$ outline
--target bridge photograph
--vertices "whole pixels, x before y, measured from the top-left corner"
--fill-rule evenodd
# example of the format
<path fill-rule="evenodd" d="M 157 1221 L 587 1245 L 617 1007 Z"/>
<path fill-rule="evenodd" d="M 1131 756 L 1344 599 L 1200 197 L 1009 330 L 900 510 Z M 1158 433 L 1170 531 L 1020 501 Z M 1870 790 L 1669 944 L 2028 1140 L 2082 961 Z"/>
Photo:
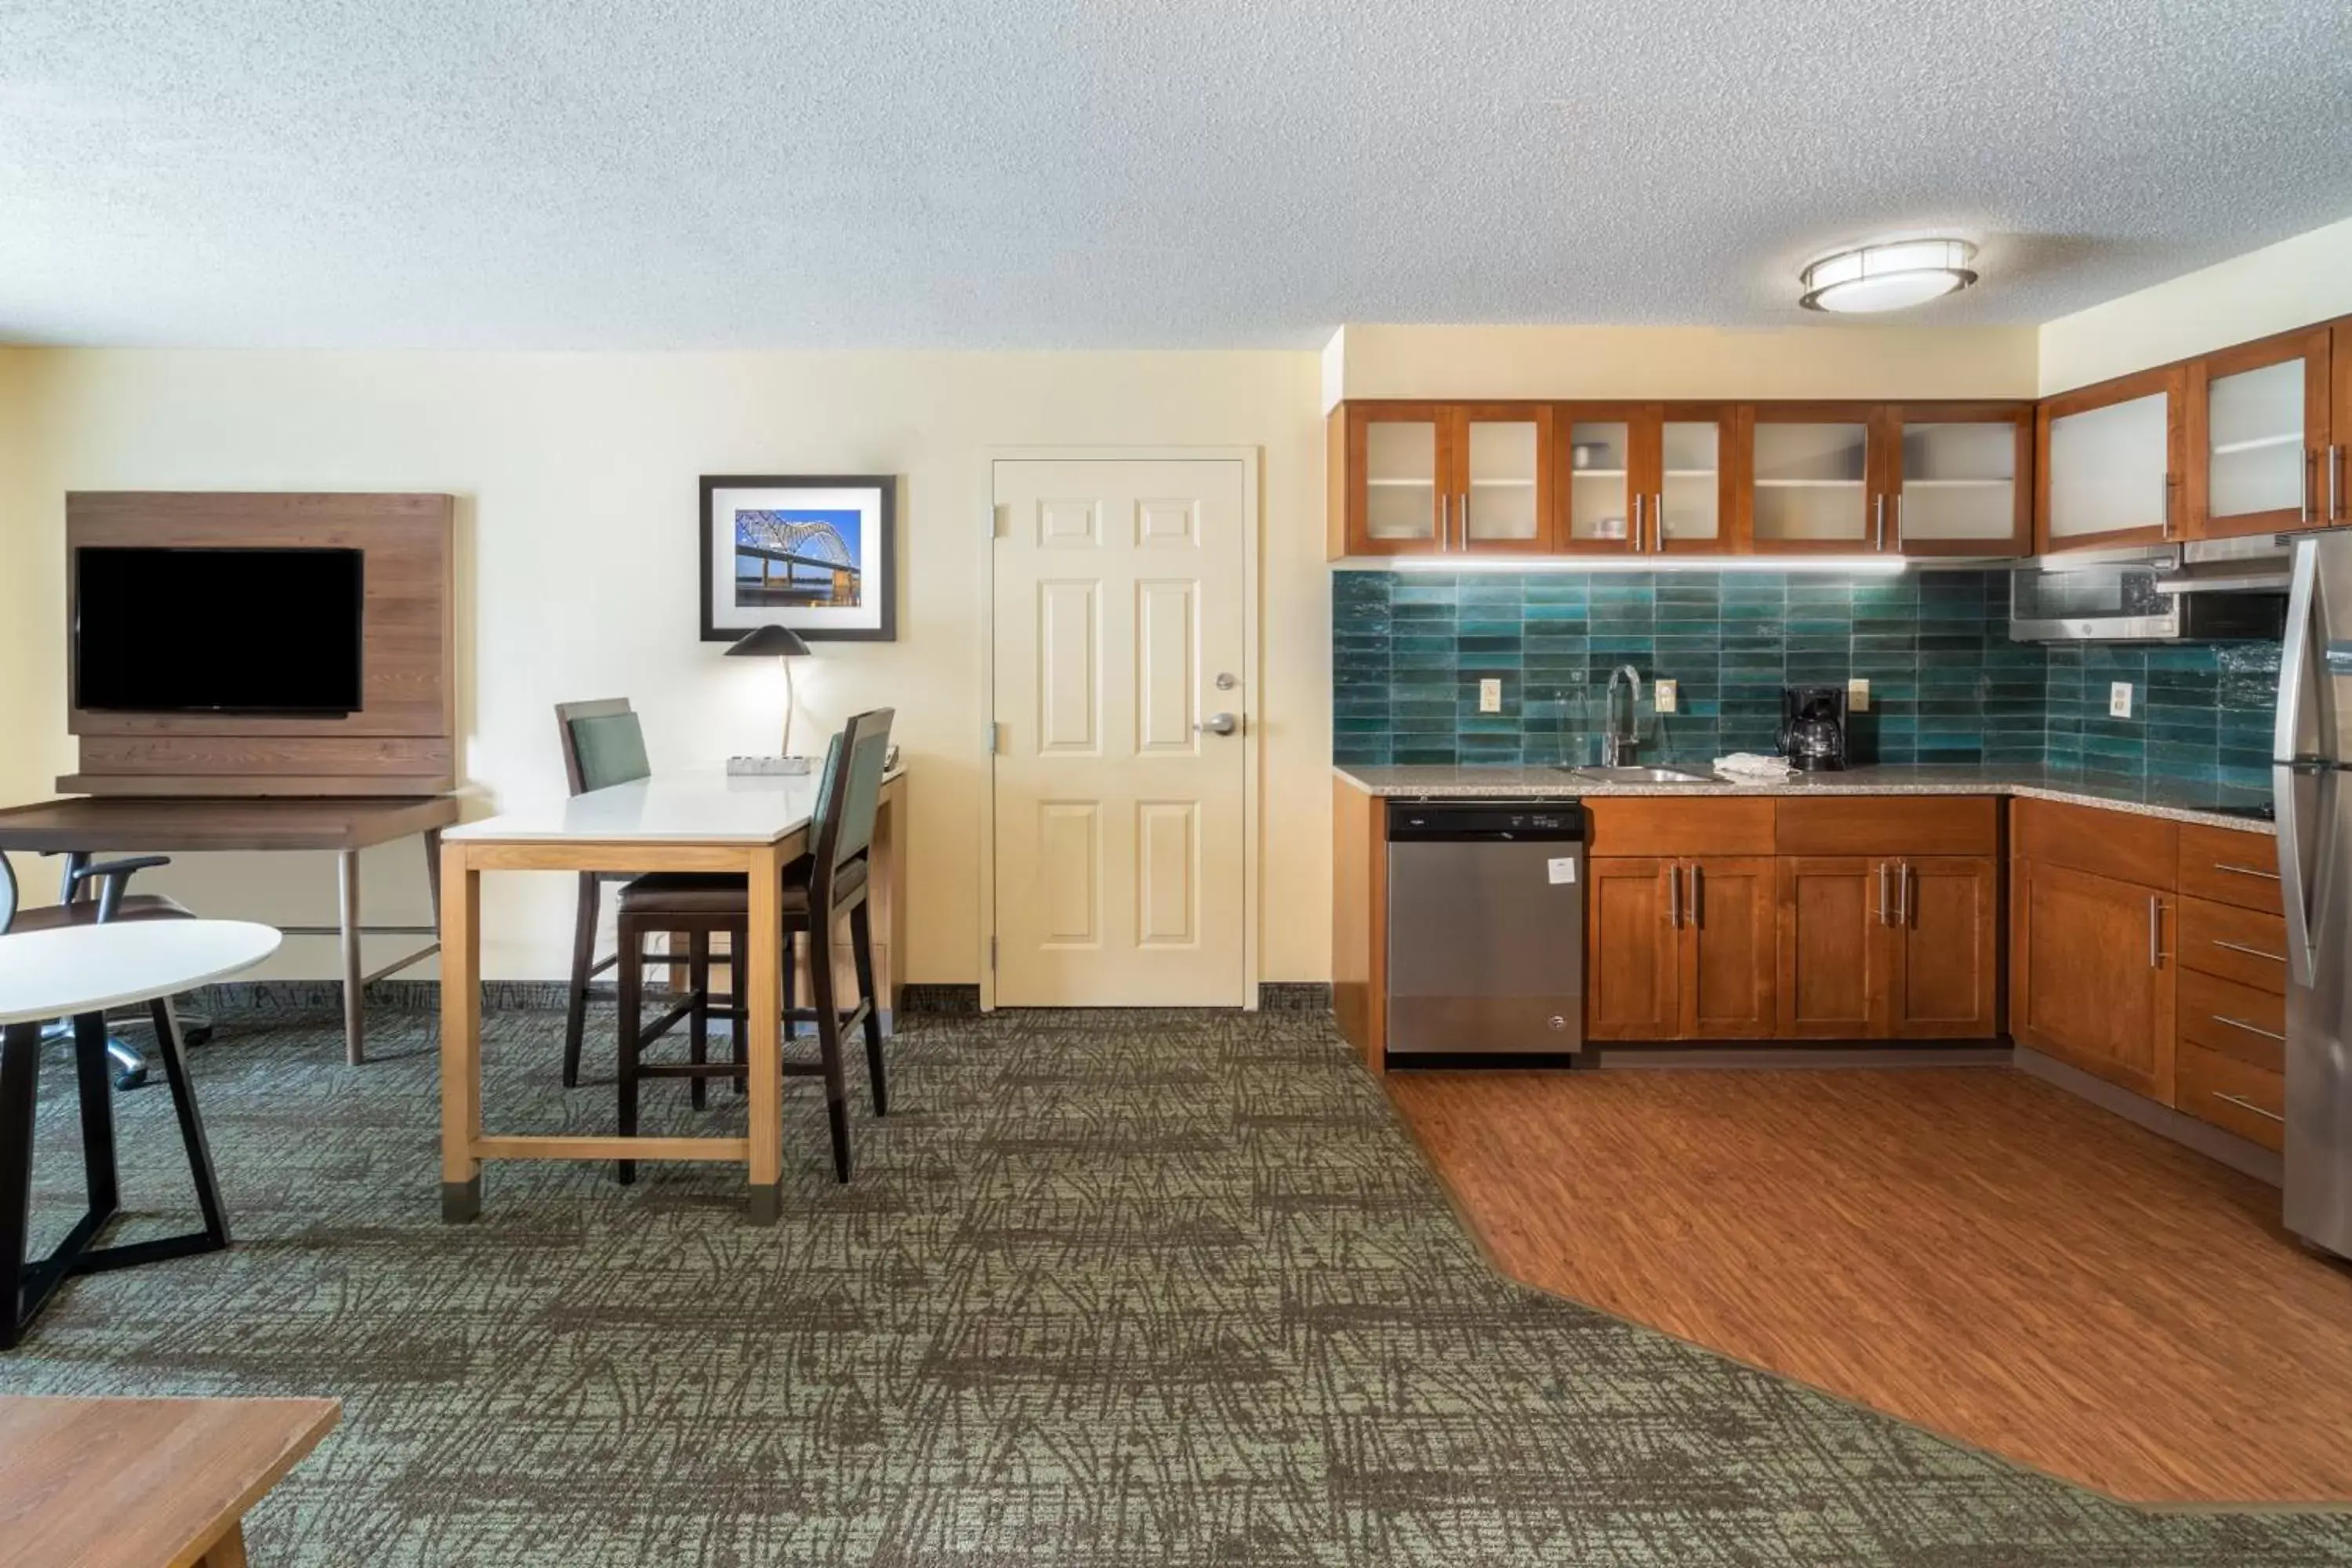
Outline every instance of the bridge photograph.
<path fill-rule="evenodd" d="M 862 603 L 863 573 L 860 567 L 860 514 L 855 510 L 745 509 L 734 512 L 734 602 L 738 608 L 813 607 L 856 608 Z"/>

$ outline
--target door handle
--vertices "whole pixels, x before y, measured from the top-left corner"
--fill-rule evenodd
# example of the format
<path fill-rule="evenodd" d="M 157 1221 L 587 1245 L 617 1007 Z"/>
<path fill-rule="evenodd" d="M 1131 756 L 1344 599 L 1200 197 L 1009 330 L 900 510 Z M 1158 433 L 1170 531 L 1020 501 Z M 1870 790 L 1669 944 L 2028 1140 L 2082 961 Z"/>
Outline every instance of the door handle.
<path fill-rule="evenodd" d="M 1883 927 L 1891 926 L 1891 900 L 1889 893 L 1889 879 L 1890 863 L 1883 861 L 1877 866 L 1877 914 L 1878 923 Z"/>
<path fill-rule="evenodd" d="M 1895 492 L 1890 499 L 1890 507 L 1892 521 L 1892 534 L 1895 550 L 1899 552 L 1903 549 L 1901 504 L 1902 499 L 1900 492 Z"/>
<path fill-rule="evenodd" d="M 1670 864 L 1668 868 L 1669 897 L 1669 919 L 1674 929 L 1680 930 L 1684 923 L 1680 868 Z"/>
<path fill-rule="evenodd" d="M 1885 547 L 1885 497 L 1883 491 L 1874 496 L 1874 550 L 1883 552 Z"/>
<path fill-rule="evenodd" d="M 1236 732 L 1239 728 L 1239 721 L 1236 715 L 1229 711 L 1221 711 L 1212 715 L 1205 721 L 1194 722 L 1193 728 L 1196 732 L 1204 732 L 1223 736 L 1229 736 Z"/>
<path fill-rule="evenodd" d="M 1646 551 L 1643 530 L 1643 498 L 1638 491 L 1633 494 L 1632 539 L 1633 552 L 1638 553 Z"/>
<path fill-rule="evenodd" d="M 1465 490 L 1458 499 L 1456 528 L 1458 545 L 1461 550 L 1466 552 L 1472 546 L 1469 531 L 1470 513 L 1470 496 Z"/>
<path fill-rule="evenodd" d="M 1700 928 L 1704 925 L 1701 894 L 1700 867 L 1696 862 L 1685 868 L 1688 880 L 1688 892 L 1685 902 L 1688 922 L 1695 928 Z"/>
<path fill-rule="evenodd" d="M 1451 512 L 1452 496 L 1441 491 L 1437 497 L 1440 506 L 1437 532 L 1437 548 L 1442 552 L 1451 550 Z"/>
<path fill-rule="evenodd" d="M 2148 963 L 2151 969 L 2161 969 L 2166 955 L 2162 950 L 2162 900 L 2152 895 L 2148 900 Z"/>
<path fill-rule="evenodd" d="M 2313 469 L 2319 455 L 2318 449 L 2306 447 L 2300 474 L 2301 490 L 2297 520 L 2307 526 L 2314 521 L 2312 515 L 2314 492 Z"/>
<path fill-rule="evenodd" d="M 1909 930 L 1912 904 L 1912 879 L 1915 869 L 1904 862 L 1897 862 L 1895 872 L 1897 897 L 1895 921 L 1898 928 Z"/>
<path fill-rule="evenodd" d="M 2331 445 L 2327 450 L 2328 478 L 2328 517 L 2332 522 L 2342 516 L 2340 483 L 2343 466 L 2342 446 Z"/>
<path fill-rule="evenodd" d="M 1654 552 L 1663 553 L 1665 541 L 1663 510 L 1663 491 L 1652 493 L 1651 521 Z"/>

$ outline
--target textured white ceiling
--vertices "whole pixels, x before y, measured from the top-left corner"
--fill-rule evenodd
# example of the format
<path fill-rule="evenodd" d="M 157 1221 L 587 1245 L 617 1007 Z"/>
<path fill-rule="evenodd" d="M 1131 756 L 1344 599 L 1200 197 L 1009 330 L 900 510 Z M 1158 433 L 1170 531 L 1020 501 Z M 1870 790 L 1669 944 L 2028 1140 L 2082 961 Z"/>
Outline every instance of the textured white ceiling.
<path fill-rule="evenodd" d="M 1775 323 L 1796 320 L 1794 267 L 1830 244 L 1885 231 L 1954 227 L 1983 241 L 1984 286 L 1906 318 L 1918 322 L 2038 321 L 2352 213 L 2352 0 L 0 0 L 0 339 L 106 343 L 592 346 L 1312 344 L 1341 321 Z"/>

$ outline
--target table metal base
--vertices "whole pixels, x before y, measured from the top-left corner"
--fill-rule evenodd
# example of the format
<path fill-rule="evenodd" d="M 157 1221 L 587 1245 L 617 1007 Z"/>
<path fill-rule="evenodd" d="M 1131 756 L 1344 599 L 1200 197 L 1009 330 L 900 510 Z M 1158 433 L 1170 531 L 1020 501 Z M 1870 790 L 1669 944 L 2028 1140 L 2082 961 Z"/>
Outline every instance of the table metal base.
<path fill-rule="evenodd" d="M 99 1013 L 75 1018 L 74 1047 L 86 1181 L 87 1210 L 57 1247 L 43 1259 L 27 1259 L 32 1164 L 41 1038 L 39 1023 L 10 1024 L 0 1034 L 0 1350 L 13 1349 L 65 1279 L 217 1250 L 231 1243 L 205 1135 L 186 1068 L 182 1038 L 168 1002 L 158 998 L 150 1006 L 205 1228 L 184 1235 L 101 1248 L 91 1245 L 119 1209 L 119 1188 L 105 1021 Z"/>

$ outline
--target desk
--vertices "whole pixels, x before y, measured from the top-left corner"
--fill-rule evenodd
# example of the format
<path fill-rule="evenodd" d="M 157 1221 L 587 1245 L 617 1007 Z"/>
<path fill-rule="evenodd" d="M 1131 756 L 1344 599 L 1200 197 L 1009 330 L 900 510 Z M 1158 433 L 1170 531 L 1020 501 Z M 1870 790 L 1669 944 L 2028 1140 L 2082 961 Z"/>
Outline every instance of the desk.
<path fill-rule="evenodd" d="M 183 989 L 246 970 L 277 951 L 280 933 L 266 926 L 238 921 L 170 920 L 86 925 L 0 938 L 0 1349 L 11 1348 L 59 1285 L 70 1276 L 179 1258 L 226 1247 L 230 1239 L 176 1026 L 165 999 Z M 103 1016 L 105 1009 L 131 1002 L 149 1002 L 205 1228 L 184 1235 L 102 1248 L 91 1245 L 119 1206 L 117 1165 Z M 68 1016 L 75 1019 L 75 1051 L 87 1203 L 85 1213 L 46 1260 L 26 1258 L 42 1023 Z"/>
<path fill-rule="evenodd" d="M 247 1568 L 241 1519 L 338 1422 L 341 1405 L 330 1399 L 94 1398 L 0 1396 L 0 1536 L 15 1562 L 88 1568 Z"/>
<path fill-rule="evenodd" d="M 438 832 L 459 818 L 458 801 L 446 795 L 411 797 L 293 798 L 77 797 L 0 810 L 0 851 L 92 852 L 332 851 L 339 857 L 339 923 L 334 927 L 288 925 L 278 928 L 290 935 L 336 934 L 340 937 L 347 1060 L 356 1066 L 364 1060 L 363 987 L 433 955 L 438 943 L 428 943 L 373 972 L 363 972 L 359 939 L 367 934 L 436 935 L 434 926 L 367 926 L 361 922 L 359 850 L 415 835 L 424 836 L 429 889 L 437 906 Z"/>
<path fill-rule="evenodd" d="M 548 807 L 503 815 L 450 829 L 441 837 L 443 1219 L 468 1221 L 479 1213 L 481 1162 L 494 1159 L 632 1160 L 720 1160 L 747 1166 L 750 1216 L 757 1223 L 773 1223 L 780 1212 L 782 1165 L 782 869 L 806 852 L 819 775 L 732 777 L 717 769 L 667 773 L 583 794 Z M 481 1094 L 479 884 L 483 871 L 735 872 L 748 877 L 749 906 L 741 993 L 746 997 L 749 1130 L 747 1138 L 491 1135 L 484 1131 Z M 904 953 L 903 772 L 884 780 L 870 855 L 877 944 L 891 960 L 877 963 L 877 1001 L 891 1001 Z"/>

